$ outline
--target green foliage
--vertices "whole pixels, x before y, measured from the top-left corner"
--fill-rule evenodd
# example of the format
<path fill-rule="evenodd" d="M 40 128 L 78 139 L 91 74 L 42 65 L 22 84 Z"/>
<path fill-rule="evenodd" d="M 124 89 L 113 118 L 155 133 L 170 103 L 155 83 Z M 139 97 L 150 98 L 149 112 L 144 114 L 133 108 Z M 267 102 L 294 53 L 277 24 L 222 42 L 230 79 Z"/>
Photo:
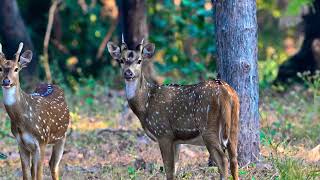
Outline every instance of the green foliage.
<path fill-rule="evenodd" d="M 318 171 L 315 169 L 307 167 L 303 165 L 303 162 L 289 158 L 274 158 L 272 160 L 279 172 L 279 176 L 277 176 L 277 179 L 284 180 L 292 180 L 297 179 L 301 180 L 308 179 L 315 179 L 319 177 L 319 171 Z"/>
<path fill-rule="evenodd" d="M 297 15 L 299 14 L 302 7 L 307 5 L 311 5 L 314 0 L 293 0 L 289 1 L 285 14 L 291 16 Z"/>
<path fill-rule="evenodd" d="M 128 168 L 128 172 L 130 179 L 136 179 L 137 177 L 137 173 L 134 167 L 129 166 Z"/>
<path fill-rule="evenodd" d="M 163 74 L 171 76 L 165 80 L 169 83 L 181 79 L 183 76 L 183 80 L 179 83 L 190 83 L 202 78 L 212 77 L 215 67 L 214 57 L 212 56 L 215 52 L 214 29 L 212 17 L 212 9 L 209 7 L 211 2 L 207 0 L 203 0 L 195 2 L 188 0 L 182 0 L 180 4 L 178 3 L 175 4 L 171 1 L 167 1 L 161 2 L 153 0 L 148 0 L 148 9 L 149 19 L 151 27 L 150 36 L 151 41 L 155 43 L 157 48 L 157 53 L 155 57 L 159 71 Z"/>
<path fill-rule="evenodd" d="M 309 87 L 313 94 L 313 98 L 316 103 L 317 98 L 319 98 L 320 96 L 320 70 L 317 70 L 312 76 L 310 71 L 302 73 L 298 73 L 298 77 L 300 77 L 308 87 Z"/>

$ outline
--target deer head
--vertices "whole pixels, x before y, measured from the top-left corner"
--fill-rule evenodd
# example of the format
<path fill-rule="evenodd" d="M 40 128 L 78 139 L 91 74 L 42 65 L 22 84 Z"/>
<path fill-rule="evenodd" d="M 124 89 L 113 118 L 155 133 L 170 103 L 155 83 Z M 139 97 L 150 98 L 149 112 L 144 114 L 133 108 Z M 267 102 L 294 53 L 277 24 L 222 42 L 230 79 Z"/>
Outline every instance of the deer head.
<path fill-rule="evenodd" d="M 137 81 L 142 75 L 142 63 L 145 59 L 149 59 L 153 56 L 155 47 L 153 43 L 148 43 L 144 44 L 144 40 L 142 40 L 140 44 L 137 46 L 135 50 L 128 50 L 127 46 L 122 37 L 122 42 L 120 46 L 119 46 L 112 42 L 107 43 L 108 50 L 110 54 L 119 64 L 121 68 L 123 77 L 124 78 L 126 82 L 133 81 Z"/>
<path fill-rule="evenodd" d="M 2 46 L 0 43 L 0 74 L 2 85 L 3 88 L 8 89 L 13 88 L 11 87 L 19 86 L 19 73 L 21 69 L 27 66 L 27 64 L 31 62 L 32 56 L 32 51 L 29 50 L 25 51 L 20 57 L 20 54 L 23 48 L 23 43 L 21 42 L 15 55 L 15 59 L 13 60 L 8 60 L 6 59 L 4 54 L 2 51 Z"/>

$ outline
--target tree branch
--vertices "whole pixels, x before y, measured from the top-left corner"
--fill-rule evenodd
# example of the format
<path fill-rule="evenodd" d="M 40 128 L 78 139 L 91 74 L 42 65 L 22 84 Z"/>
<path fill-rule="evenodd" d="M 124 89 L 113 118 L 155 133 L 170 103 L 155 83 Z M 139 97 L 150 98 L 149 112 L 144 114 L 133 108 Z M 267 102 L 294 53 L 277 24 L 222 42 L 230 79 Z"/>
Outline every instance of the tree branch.
<path fill-rule="evenodd" d="M 43 55 L 43 64 L 45 71 L 46 76 L 48 83 L 52 83 L 52 79 L 51 74 L 49 63 L 48 50 L 49 43 L 52 30 L 53 23 L 55 14 L 55 12 L 58 6 L 62 1 L 63 0 L 54 0 L 49 10 L 49 14 L 47 27 L 45 36 L 44 40 Z"/>
<path fill-rule="evenodd" d="M 102 57 L 104 49 L 105 49 L 107 44 L 116 28 L 118 21 L 118 19 L 117 19 L 113 21 L 110 28 L 109 29 L 109 30 L 105 36 L 99 47 L 98 51 L 96 55 L 96 58 L 99 59 Z"/>

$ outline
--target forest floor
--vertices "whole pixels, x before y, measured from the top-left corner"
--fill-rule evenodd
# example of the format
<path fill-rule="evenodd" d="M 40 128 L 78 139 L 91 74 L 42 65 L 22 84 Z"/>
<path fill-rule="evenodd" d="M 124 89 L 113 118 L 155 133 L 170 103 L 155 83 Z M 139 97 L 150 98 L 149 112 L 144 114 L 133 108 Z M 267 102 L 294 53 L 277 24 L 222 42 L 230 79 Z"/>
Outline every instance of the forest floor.
<path fill-rule="evenodd" d="M 69 134 L 60 168 L 62 180 L 92 179 L 165 179 L 160 152 L 157 144 L 149 139 L 141 129 L 139 122 L 125 104 L 123 91 L 115 91 L 99 88 L 91 95 L 85 93 L 77 94 L 66 93 L 71 111 L 72 123 L 72 130 Z M 276 93 L 272 90 L 264 90 L 261 94 L 260 102 L 261 132 L 261 156 L 258 163 L 252 163 L 240 168 L 239 173 L 241 179 L 320 179 L 320 116 L 319 105 L 309 90 L 298 86 L 285 93 Z M 218 179 L 218 171 L 216 167 L 208 167 L 208 153 L 204 147 L 183 145 L 180 155 L 178 174 L 178 179 Z M 0 110 L 0 152 L 6 154 L 7 158 L 0 161 L 0 179 L 21 179 L 22 175 L 17 145 L 9 130 L 10 124 L 2 106 Z M 45 179 L 51 179 L 48 164 L 52 148 L 47 148 L 45 162 Z"/>

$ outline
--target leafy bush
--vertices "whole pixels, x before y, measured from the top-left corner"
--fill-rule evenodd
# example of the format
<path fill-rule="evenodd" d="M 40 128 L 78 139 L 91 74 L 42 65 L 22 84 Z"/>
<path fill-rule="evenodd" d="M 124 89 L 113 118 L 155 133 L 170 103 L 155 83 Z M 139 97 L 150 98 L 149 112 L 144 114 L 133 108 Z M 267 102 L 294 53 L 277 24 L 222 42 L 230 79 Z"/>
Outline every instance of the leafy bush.
<path fill-rule="evenodd" d="M 172 81 L 180 80 L 180 83 L 190 83 L 204 78 L 213 77 L 215 69 L 215 59 L 212 55 L 215 53 L 214 28 L 212 15 L 211 2 L 208 0 L 203 0 L 195 2 L 190 0 L 174 1 L 165 1 L 161 2 L 153 0 L 148 0 L 148 10 L 150 25 L 150 40 L 155 43 L 158 48 L 155 58 L 157 62 L 157 67 L 162 74 L 169 75 L 169 78 L 166 79 L 166 83 L 170 83 Z"/>

